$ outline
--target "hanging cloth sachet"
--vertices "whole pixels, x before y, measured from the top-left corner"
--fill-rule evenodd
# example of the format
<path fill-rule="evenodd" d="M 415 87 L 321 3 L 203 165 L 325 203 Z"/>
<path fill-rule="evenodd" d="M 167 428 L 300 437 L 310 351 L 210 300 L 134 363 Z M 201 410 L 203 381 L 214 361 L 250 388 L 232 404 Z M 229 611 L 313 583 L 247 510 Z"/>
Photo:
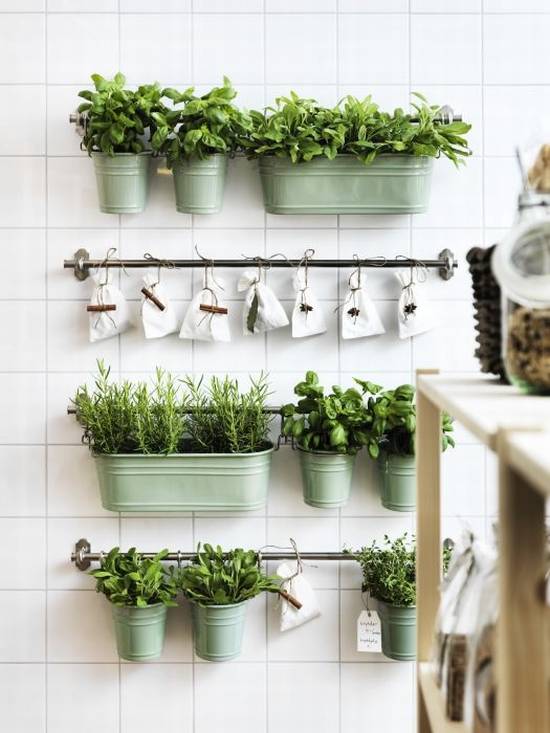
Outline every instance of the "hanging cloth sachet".
<path fill-rule="evenodd" d="M 422 285 L 427 280 L 427 269 L 420 263 L 412 264 L 409 271 L 395 273 L 402 289 L 398 304 L 398 315 L 399 337 L 405 339 L 428 331 L 435 327 L 436 321 L 434 311 L 426 297 Z"/>
<path fill-rule="evenodd" d="M 375 305 L 364 289 L 362 281 L 361 267 L 359 264 L 357 268 L 350 276 L 348 282 L 349 290 L 342 305 L 341 326 L 342 339 L 352 339 L 383 334 L 385 330 Z"/>
<path fill-rule="evenodd" d="M 288 325 L 289 321 L 284 309 L 272 290 L 262 280 L 262 266 L 259 265 L 257 271 L 247 270 L 242 274 L 238 282 L 238 292 L 245 292 L 243 312 L 243 332 L 245 336 L 270 331 Z"/>
<path fill-rule="evenodd" d="M 282 597 L 281 599 L 280 631 L 284 632 L 302 625 L 319 616 L 321 612 L 316 594 L 310 583 L 304 576 L 300 562 L 295 572 L 287 563 L 283 563 L 276 569 L 276 575 L 283 579 L 281 587 L 301 604 L 301 608 L 297 608 Z"/>
<path fill-rule="evenodd" d="M 92 277 L 95 286 L 87 310 L 89 314 L 89 339 L 92 343 L 113 337 L 131 328 L 130 314 L 128 304 L 121 291 L 112 281 L 111 268 L 102 265 Z M 116 248 L 111 248 L 107 253 L 104 263 L 116 254 Z"/>
<path fill-rule="evenodd" d="M 205 264 L 203 287 L 193 298 L 186 312 L 179 336 L 180 338 L 214 342 L 230 342 L 231 338 L 229 320 L 228 309 L 221 300 L 224 289 L 224 283 L 218 276 L 214 277 L 212 262 Z"/>
<path fill-rule="evenodd" d="M 141 312 L 144 334 L 146 339 L 161 338 L 178 331 L 178 320 L 173 306 L 168 299 L 165 287 L 161 283 L 158 275 L 147 274 L 143 278 L 144 285 L 141 291 L 144 296 Z"/>
<path fill-rule="evenodd" d="M 292 315 L 292 338 L 299 338 L 324 333 L 327 329 L 323 312 L 320 306 L 316 296 L 308 284 L 308 258 L 314 254 L 314 250 L 307 250 L 302 261 L 303 265 L 299 265 L 293 278 L 294 288 L 297 294 Z"/>

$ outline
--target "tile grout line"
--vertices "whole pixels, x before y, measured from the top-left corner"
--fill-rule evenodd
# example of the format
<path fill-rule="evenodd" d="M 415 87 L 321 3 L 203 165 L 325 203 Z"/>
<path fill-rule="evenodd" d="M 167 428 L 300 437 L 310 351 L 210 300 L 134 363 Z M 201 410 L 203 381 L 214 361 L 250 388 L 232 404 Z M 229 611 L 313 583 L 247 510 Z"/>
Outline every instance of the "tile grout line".
<path fill-rule="evenodd" d="M 49 305 L 46 300 L 44 307 L 45 330 L 44 339 L 45 360 L 44 395 L 45 406 L 44 415 L 44 469 L 45 473 L 44 480 L 45 494 L 44 499 L 45 523 L 44 527 L 45 547 L 45 569 L 44 642 L 45 659 L 44 676 L 44 697 L 45 709 L 44 732 L 48 733 L 49 725 L 49 651 L 48 630 L 49 616 L 48 612 L 49 600 L 49 495 L 49 462 L 48 450 L 49 430 L 49 406 L 48 402 L 49 380 L 49 342 L 48 337 Z M 48 200 L 49 184 L 48 179 L 49 169 L 48 154 L 49 150 L 48 141 L 48 115 L 49 111 L 48 88 L 49 75 L 48 58 L 48 29 L 49 21 L 48 6 L 49 0 L 44 1 L 44 65 L 45 93 L 44 97 L 45 111 L 44 129 L 45 135 L 44 147 L 45 153 L 44 195 L 45 199 L 44 222 L 45 269 L 44 276 L 45 295 L 48 296 L 49 282 L 47 265 L 49 249 L 49 207 Z"/>

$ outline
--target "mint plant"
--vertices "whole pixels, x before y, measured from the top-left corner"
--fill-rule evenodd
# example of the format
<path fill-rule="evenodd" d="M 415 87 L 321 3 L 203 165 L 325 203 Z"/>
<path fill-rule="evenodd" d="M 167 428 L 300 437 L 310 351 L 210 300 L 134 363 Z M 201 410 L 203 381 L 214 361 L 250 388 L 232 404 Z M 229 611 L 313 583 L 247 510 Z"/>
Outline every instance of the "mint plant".
<path fill-rule="evenodd" d="M 86 101 L 79 105 L 78 111 L 87 113 L 86 129 L 82 144 L 89 154 L 93 152 L 102 152 L 112 156 L 118 153 L 133 153 L 137 154 L 149 149 L 149 144 L 156 131 L 155 117 L 163 112 L 165 108 L 161 100 L 161 87 L 157 84 L 142 85 L 135 91 L 125 88 L 126 78 L 119 71 L 112 80 L 108 80 L 97 74 L 92 75 L 95 91 L 83 90 L 77 95 Z"/>

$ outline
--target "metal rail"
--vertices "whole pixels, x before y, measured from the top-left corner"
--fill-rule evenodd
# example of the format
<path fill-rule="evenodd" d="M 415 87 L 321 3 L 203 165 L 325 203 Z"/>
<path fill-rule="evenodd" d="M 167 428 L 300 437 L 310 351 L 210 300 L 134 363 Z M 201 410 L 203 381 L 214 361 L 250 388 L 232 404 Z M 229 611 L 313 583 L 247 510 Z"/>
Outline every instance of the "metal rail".
<path fill-rule="evenodd" d="M 98 563 L 106 556 L 106 552 L 92 552 L 90 542 L 83 537 L 75 544 L 75 548 L 71 556 L 71 560 L 79 570 L 83 571 L 88 569 L 92 563 Z M 305 561 L 343 561 L 356 560 L 351 552 L 324 551 L 322 552 L 299 552 L 299 558 Z M 261 561 L 278 560 L 295 560 L 297 556 L 293 550 L 289 550 L 258 552 Z M 164 560 L 179 562 L 194 560 L 198 553 L 194 552 L 170 551 Z M 145 558 L 153 558 L 156 553 L 152 552 L 144 552 L 140 555 Z"/>

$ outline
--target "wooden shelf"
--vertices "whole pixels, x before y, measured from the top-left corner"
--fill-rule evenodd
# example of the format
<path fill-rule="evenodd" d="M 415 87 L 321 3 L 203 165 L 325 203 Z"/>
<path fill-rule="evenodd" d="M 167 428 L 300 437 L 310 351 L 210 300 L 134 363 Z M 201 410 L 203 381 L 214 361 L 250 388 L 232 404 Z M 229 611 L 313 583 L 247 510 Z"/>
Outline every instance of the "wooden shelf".
<path fill-rule="evenodd" d="M 417 378 L 418 386 L 431 402 L 447 412 L 471 432 L 483 443 L 496 451 L 496 436 L 499 429 L 508 428 L 515 429 L 541 427 L 550 429 L 550 398 L 524 395 L 517 388 L 501 384 L 495 377 L 428 374 L 419 374 Z"/>
<path fill-rule="evenodd" d="M 462 722 L 455 722 L 449 721 L 446 717 L 444 700 L 441 691 L 437 686 L 435 681 L 432 664 L 429 662 L 419 663 L 418 671 L 420 688 L 424 702 L 433 730 L 439 733 L 469 733 L 469 728 Z"/>
<path fill-rule="evenodd" d="M 545 496 L 550 496 L 550 432 L 544 431 L 526 431 L 524 432 L 516 432 L 508 434 L 506 438 L 506 445 L 507 461 L 532 487 Z"/>

